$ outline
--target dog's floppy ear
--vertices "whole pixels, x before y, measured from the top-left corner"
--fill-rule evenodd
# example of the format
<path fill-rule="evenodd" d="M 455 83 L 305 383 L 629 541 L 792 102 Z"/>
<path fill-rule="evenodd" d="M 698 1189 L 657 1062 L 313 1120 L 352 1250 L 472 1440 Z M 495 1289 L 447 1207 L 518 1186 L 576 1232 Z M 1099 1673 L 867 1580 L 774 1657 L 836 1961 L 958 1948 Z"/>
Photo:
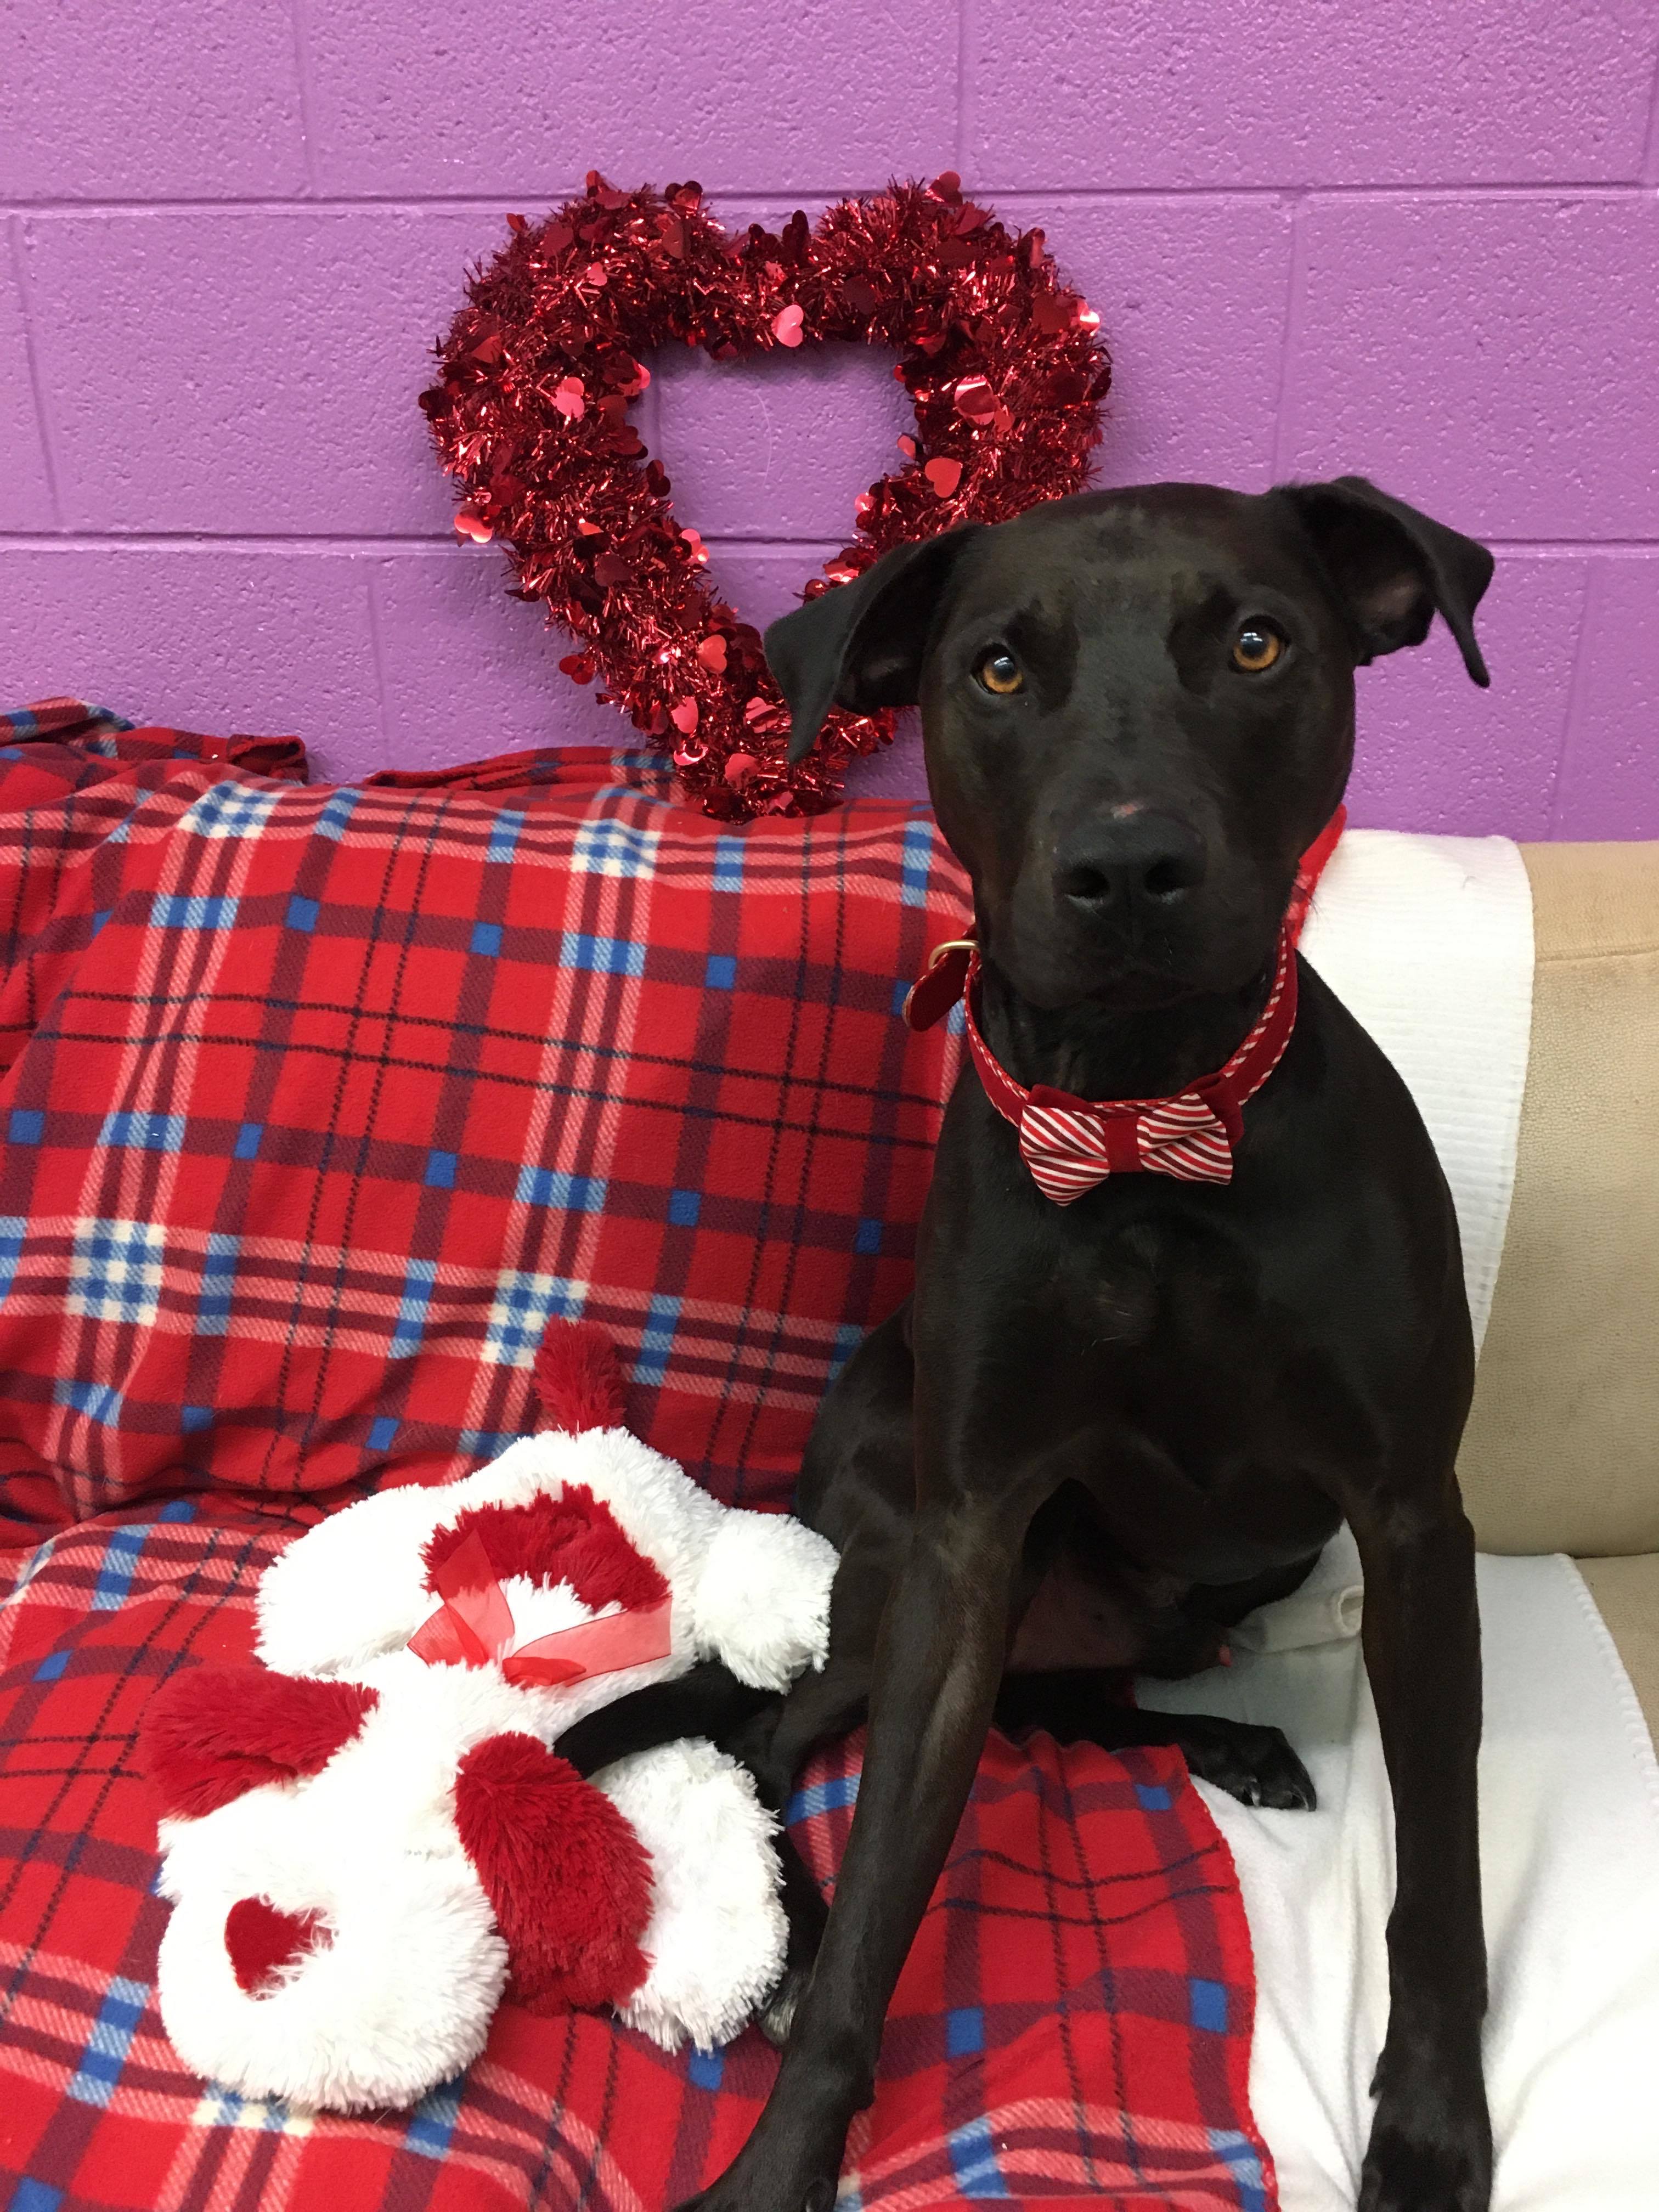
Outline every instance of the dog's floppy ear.
<path fill-rule="evenodd" d="M 963 550 L 981 526 L 969 525 L 921 542 L 894 548 L 855 581 L 831 589 L 770 624 L 764 635 L 765 658 L 793 714 L 787 758 L 795 763 L 810 750 L 833 704 L 860 713 L 915 703 L 935 609 Z"/>
<path fill-rule="evenodd" d="M 1312 538 L 1357 635 L 1358 664 L 1423 640 L 1437 610 L 1455 637 L 1471 679 L 1485 688 L 1491 680 L 1472 627 L 1474 614 L 1494 573 L 1494 558 L 1485 547 L 1382 492 L 1363 477 L 1349 476 L 1327 482 L 1281 487 Z"/>

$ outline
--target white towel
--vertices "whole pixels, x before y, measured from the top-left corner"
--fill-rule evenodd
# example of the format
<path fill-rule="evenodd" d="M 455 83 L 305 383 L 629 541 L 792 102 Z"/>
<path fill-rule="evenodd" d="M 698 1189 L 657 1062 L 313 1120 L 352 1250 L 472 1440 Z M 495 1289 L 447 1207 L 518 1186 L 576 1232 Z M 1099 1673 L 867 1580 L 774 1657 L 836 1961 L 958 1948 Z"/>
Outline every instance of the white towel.
<path fill-rule="evenodd" d="M 1659 2056 L 1659 1769 L 1631 1686 L 1576 1568 L 1564 1558 L 1480 1559 L 1485 1685 L 1485 1733 L 1480 1765 L 1482 1866 L 1492 1997 L 1485 2060 L 1498 2161 L 1493 2212 L 1652 2212 L 1659 2196 L 1652 2129 L 1655 2063 Z M 1283 1727 L 1312 1774 L 1321 1802 L 1312 1814 L 1248 1809 L 1200 1784 L 1234 1856 L 1254 1947 L 1259 2003 L 1250 2074 L 1251 2106 L 1278 2166 L 1282 2212 L 1352 2212 L 1372 2107 L 1367 2089 L 1388 2016 L 1384 1929 L 1394 1889 L 1393 1819 L 1376 1722 L 1357 1638 L 1237 1654 L 1233 1666 L 1178 1684 L 1142 1683 L 1146 1706 L 1218 1713 Z M 1328 1559 L 1329 1580 L 1358 1589 L 1358 1558 L 1346 1533 Z"/>
<path fill-rule="evenodd" d="M 1456 1205 L 1476 1346 L 1484 1337 L 1507 1223 L 1530 1031 L 1534 945 L 1530 884 L 1517 848 L 1507 838 L 1462 839 L 1359 830 L 1346 832 L 1322 878 L 1302 940 L 1304 955 L 1392 1060 L 1411 1090 L 1433 1139 Z"/>

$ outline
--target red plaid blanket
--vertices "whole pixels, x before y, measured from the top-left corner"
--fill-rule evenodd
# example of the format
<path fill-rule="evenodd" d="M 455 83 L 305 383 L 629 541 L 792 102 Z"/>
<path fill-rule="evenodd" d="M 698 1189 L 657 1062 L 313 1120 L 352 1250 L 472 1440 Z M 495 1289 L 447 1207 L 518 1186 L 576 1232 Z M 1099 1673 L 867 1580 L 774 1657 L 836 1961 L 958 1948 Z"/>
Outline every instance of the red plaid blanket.
<path fill-rule="evenodd" d="M 643 757 L 547 752 L 343 790 L 307 787 L 297 744 L 191 738 L 60 702 L 0 723 L 0 2172 L 20 2212 L 188 2208 L 666 2207 L 726 2162 L 757 2113 L 775 2062 L 752 2030 L 721 2055 L 668 2057 L 600 2016 L 538 2019 L 506 2006 L 482 2060 L 412 2113 L 345 2121 L 248 2105 L 184 2073 L 161 2033 L 151 1989 L 163 1909 L 153 1895 L 155 1804 L 133 1762 L 138 1715 L 177 1668 L 246 1652 L 257 1574 L 297 1525 L 369 1483 L 442 1478 L 491 1455 L 530 1422 L 529 1358 L 550 1314 L 594 1315 L 624 1350 L 631 1424 L 730 1500 L 781 1504 L 827 1376 L 908 1285 L 912 1237 L 960 1036 L 915 1036 L 894 1018 L 895 996 L 963 916 L 963 884 L 922 808 L 861 804 L 812 822 L 724 828 L 672 806 L 659 765 Z M 1134 2207 L 1267 2208 L 1273 2184 L 1246 2100 L 1252 1985 L 1248 1936 L 1226 1852 L 1175 1754 L 1060 1751 L 1041 1735 L 1018 1748 L 995 1736 L 889 2021 L 877 2100 L 854 2130 L 842 2201 L 890 2208 L 1076 2195 Z M 857 1793 L 856 1740 L 808 1774 L 791 1815 L 827 1882 Z"/>

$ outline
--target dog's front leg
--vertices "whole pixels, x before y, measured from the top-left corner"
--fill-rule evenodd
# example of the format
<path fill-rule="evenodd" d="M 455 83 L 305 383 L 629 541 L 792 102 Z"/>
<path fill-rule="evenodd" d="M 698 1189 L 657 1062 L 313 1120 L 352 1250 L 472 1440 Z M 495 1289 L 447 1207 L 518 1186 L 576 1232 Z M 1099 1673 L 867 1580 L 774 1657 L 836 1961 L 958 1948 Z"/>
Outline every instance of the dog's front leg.
<path fill-rule="evenodd" d="M 1364 1648 L 1395 1804 L 1397 1890 L 1387 1930 L 1390 2003 L 1389 2027 L 1374 2085 L 1377 2100 L 1358 2199 L 1362 2212 L 1486 2212 L 1493 2159 L 1480 2045 L 1487 1993 L 1478 1843 L 1477 1766 L 1481 1716 L 1480 1652 L 1472 1532 L 1451 1484 L 1449 1499 L 1435 1512 L 1353 1516 L 1364 1571 Z"/>
<path fill-rule="evenodd" d="M 885 2011 L 901 1968 L 954 1836 L 990 1723 L 1004 1656 L 1011 1588 L 1027 1520 L 1005 1497 L 994 1501 L 953 1499 L 918 1513 L 878 1635 L 866 1753 L 855 1814 L 817 1960 L 797 2012 L 778 2078 L 751 2137 L 732 2166 L 696 2202 L 707 2212 L 823 2212 L 832 2203 L 849 2119 L 870 2100 Z"/>

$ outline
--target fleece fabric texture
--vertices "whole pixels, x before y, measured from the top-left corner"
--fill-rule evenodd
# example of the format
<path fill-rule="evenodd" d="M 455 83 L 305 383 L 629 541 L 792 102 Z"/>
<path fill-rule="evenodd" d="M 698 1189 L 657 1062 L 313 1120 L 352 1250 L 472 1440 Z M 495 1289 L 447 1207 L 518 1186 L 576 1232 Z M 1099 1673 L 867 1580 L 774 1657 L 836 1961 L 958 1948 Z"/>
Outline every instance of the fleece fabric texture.
<path fill-rule="evenodd" d="M 727 1504 L 781 1507 L 828 1376 L 908 1288 L 914 1236 L 960 1033 L 908 1033 L 895 1000 L 965 913 L 963 881 L 924 808 L 860 803 L 817 820 L 724 829 L 673 805 L 659 763 L 552 753 L 346 791 L 305 787 L 299 747 L 141 730 L 72 704 L 15 719 L 0 734 L 0 2191 L 74 2212 L 333 2210 L 653 2212 L 691 2193 L 730 2160 L 752 2124 L 777 2062 L 754 2030 L 716 2054 L 659 2049 L 652 2024 L 496 2003 L 483 2054 L 409 2110 L 319 2118 L 201 2079 L 164 2035 L 155 1988 L 167 1906 L 155 1892 L 156 1802 L 134 1741 L 155 1689 L 185 1668 L 250 1658 L 258 1574 L 301 1528 L 389 1480 L 444 1480 L 486 1462 L 532 1425 L 532 1361 L 552 1313 L 595 1316 L 623 1352 L 629 1426 Z M 1186 2212 L 1261 2212 L 1273 2188 L 1245 2094 L 1253 1990 L 1248 1935 L 1224 1847 L 1174 1753 L 1060 1751 L 1041 1735 L 1019 1748 L 995 1737 L 890 2014 L 874 2104 L 855 2125 L 845 2181 L 866 2206 L 1061 2193 Z M 821 1881 L 831 1882 L 858 1787 L 857 1739 L 813 1763 L 788 1814 Z M 418 1913 L 471 1956 L 482 1893 L 386 1893 L 389 1923 Z M 749 1622 L 711 1589 L 703 1626 L 738 1662 Z M 612 1787 L 642 1836 L 653 1806 L 629 1777 Z M 670 1897 L 692 1935 L 711 1940 L 706 1900 Z"/>

